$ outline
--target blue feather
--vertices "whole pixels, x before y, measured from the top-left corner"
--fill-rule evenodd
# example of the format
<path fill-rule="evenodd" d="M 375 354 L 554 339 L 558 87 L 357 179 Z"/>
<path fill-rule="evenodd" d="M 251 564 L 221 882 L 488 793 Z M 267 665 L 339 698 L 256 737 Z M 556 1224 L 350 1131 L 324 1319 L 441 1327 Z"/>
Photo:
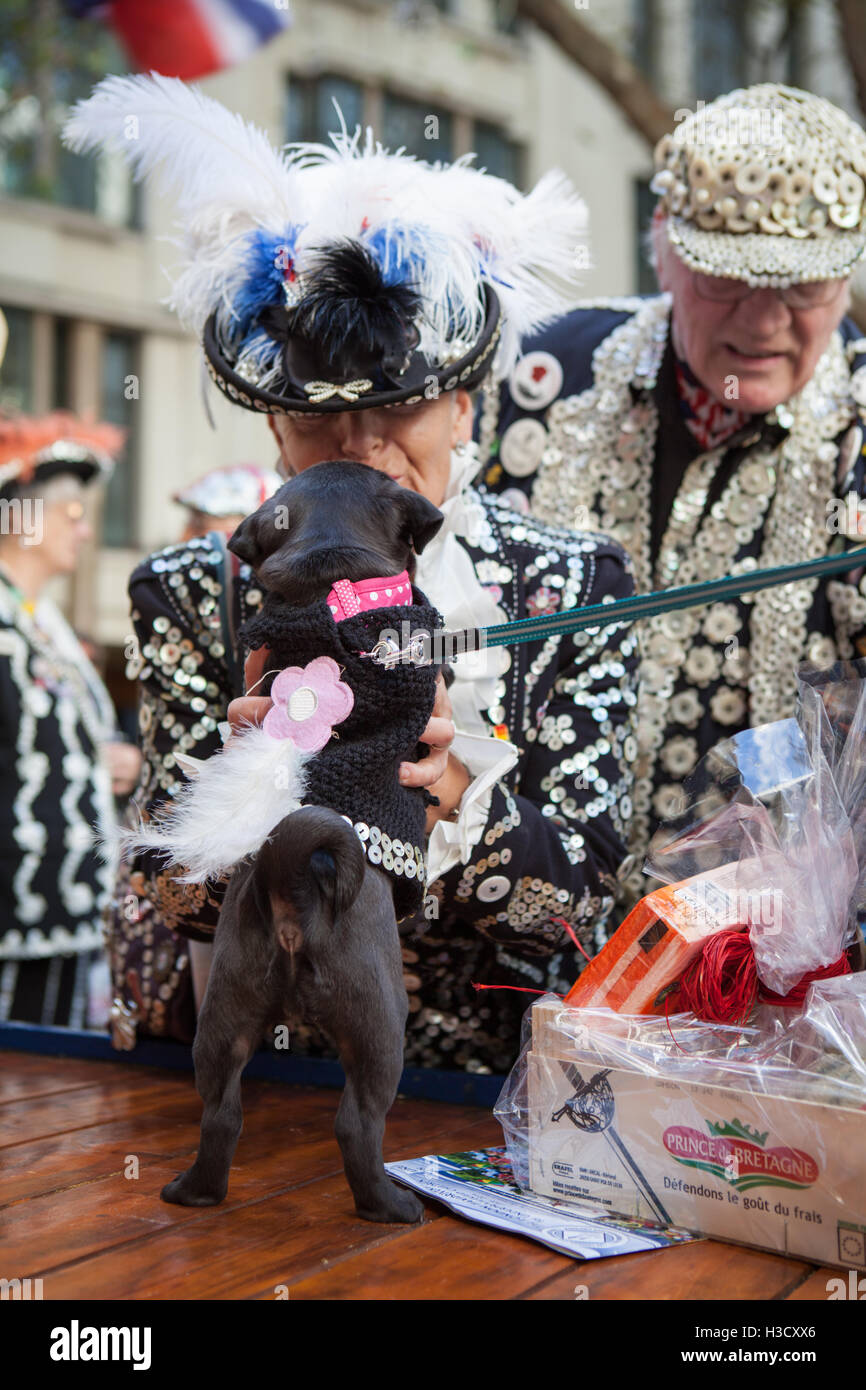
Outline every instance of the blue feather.
<path fill-rule="evenodd" d="M 295 241 L 300 228 L 292 226 L 280 237 L 259 229 L 249 237 L 246 258 L 248 273 L 244 283 L 234 297 L 232 308 L 240 332 L 246 334 L 260 311 L 267 305 L 284 304 L 283 285 L 287 261 L 294 255 Z"/>
<path fill-rule="evenodd" d="M 421 228 L 385 226 L 362 236 L 363 243 L 373 256 L 380 268 L 384 283 L 389 286 L 400 284 L 415 287 L 420 278 L 424 264 L 432 249 L 430 239 L 425 237 Z"/>

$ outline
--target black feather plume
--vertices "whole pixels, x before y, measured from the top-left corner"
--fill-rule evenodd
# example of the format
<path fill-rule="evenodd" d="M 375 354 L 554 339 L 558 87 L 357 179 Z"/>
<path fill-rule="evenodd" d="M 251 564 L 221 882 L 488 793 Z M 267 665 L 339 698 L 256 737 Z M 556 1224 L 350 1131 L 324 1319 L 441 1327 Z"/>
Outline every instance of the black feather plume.
<path fill-rule="evenodd" d="M 286 314 L 284 332 L 315 345 L 316 355 L 336 368 L 345 365 L 346 371 L 355 371 L 363 360 L 378 366 L 387 378 L 399 378 L 419 340 L 414 321 L 421 309 L 421 296 L 407 283 L 388 285 L 374 257 L 360 243 L 350 240 L 321 250 L 302 273 L 302 301 Z"/>

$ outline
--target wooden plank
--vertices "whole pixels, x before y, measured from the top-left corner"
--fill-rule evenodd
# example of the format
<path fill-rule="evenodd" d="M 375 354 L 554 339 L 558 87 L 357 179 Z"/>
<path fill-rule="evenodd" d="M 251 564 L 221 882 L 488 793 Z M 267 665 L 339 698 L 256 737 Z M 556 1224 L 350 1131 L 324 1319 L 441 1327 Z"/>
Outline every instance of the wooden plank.
<path fill-rule="evenodd" d="M 542 1280 L 567 1273 L 576 1262 L 535 1242 L 450 1216 L 409 1230 L 401 1239 L 342 1261 L 290 1286 L 290 1300 L 450 1300 L 473 1301 L 513 1299 Z M 257 1297 L 274 1297 L 273 1292 L 262 1288 Z"/>
<path fill-rule="evenodd" d="M 636 1301 L 650 1300 L 743 1301 L 783 1298 L 811 1270 L 809 1265 L 792 1259 L 713 1240 L 703 1240 L 666 1249 L 574 1264 L 574 1273 L 531 1291 L 525 1297 L 535 1300 L 574 1298 L 575 1285 L 586 1286 L 589 1299 Z"/>
<path fill-rule="evenodd" d="M 282 1146 L 265 1162 L 257 1151 L 234 1169 L 228 1199 L 219 1207 L 201 1209 L 170 1207 L 158 1201 L 158 1188 L 175 1171 L 147 1170 L 147 1189 L 130 1214 L 138 1218 L 157 1207 L 170 1216 L 147 1239 L 130 1223 L 125 1233 L 113 1230 L 103 1242 L 103 1252 L 87 1254 L 88 1220 L 78 1234 L 67 1234 L 59 1251 L 42 1241 L 39 1258 L 30 1260 L 28 1273 L 43 1274 L 45 1299 L 230 1298 L 259 1296 L 263 1291 L 309 1274 L 325 1260 L 333 1261 L 350 1252 L 393 1240 L 412 1227 L 381 1226 L 356 1217 L 334 1139 L 311 1135 L 302 1145 Z M 424 1103 L 427 1117 L 402 1117 L 398 1111 L 421 1103 L 397 1102 L 398 1118 L 407 1128 L 413 1118 L 413 1139 L 386 1137 L 388 1158 L 412 1156 L 429 1149 L 475 1147 L 492 1142 L 494 1126 L 488 1115 L 459 1130 L 450 1122 L 446 1144 L 436 1103 Z M 118 1204 L 120 1178 L 110 1187 L 95 1183 L 86 1191 L 105 1187 L 94 1210 Z M 52 1218 L 55 1234 L 64 1217 L 55 1210 Z M 32 1237 L 22 1231 L 22 1247 L 32 1249 Z M 77 1222 L 74 1205 L 66 1220 Z"/>
<path fill-rule="evenodd" d="M 843 1281 L 845 1301 L 851 1298 L 851 1273 L 848 1269 L 821 1267 L 812 1270 L 806 1278 L 796 1284 L 785 1296 L 788 1302 L 811 1301 L 828 1301 L 831 1292 L 838 1292 L 838 1287 L 829 1282 L 834 1279 Z M 858 1301 L 866 1295 L 866 1271 L 860 1270 L 855 1271 L 855 1281 L 858 1285 Z"/>
<path fill-rule="evenodd" d="M 130 1120 L 138 1113 L 158 1112 L 160 1101 L 180 1094 L 189 1098 L 190 1115 L 200 1121 L 201 1105 L 191 1075 L 178 1075 L 170 1071 L 124 1068 L 119 1077 L 70 1092 L 21 1100 L 4 1109 L 0 1137 L 0 1148 L 103 1123 L 121 1116 Z M 287 1115 L 291 1113 L 291 1097 L 302 1093 L 310 1098 L 308 1104 L 322 1115 L 335 1114 L 340 1092 L 311 1088 L 292 1088 L 272 1083 L 253 1082 L 245 1085 L 243 1095 L 252 1102 L 255 1087 L 266 1086 L 274 1091 L 274 1107 L 282 1105 Z M 95 1075 L 102 1070 L 104 1063 L 91 1064 Z M 464 1115 L 472 1112 L 463 1107 L 453 1107 Z"/>
<path fill-rule="evenodd" d="M 123 1082 L 130 1069 L 122 1064 L 103 1063 L 95 1071 L 92 1063 L 66 1058 L 49 1058 L 7 1050 L 0 1051 L 0 1105 L 25 1098 L 99 1084 Z"/>
<path fill-rule="evenodd" d="M 130 1077 L 112 1087 L 86 1087 L 67 1092 L 22 1100 L 3 1108 L 0 1130 L 0 1149 L 54 1135 L 60 1135 L 113 1120 L 131 1119 L 138 1114 L 159 1112 L 160 1103 L 178 1094 L 171 1083 L 156 1081 L 146 1074 Z"/>
<path fill-rule="evenodd" d="M 128 1154 L 151 1160 L 158 1156 L 185 1164 L 191 1160 L 198 1143 L 201 1104 L 188 1079 L 169 1077 L 159 1098 L 149 1097 L 144 1107 L 121 1118 L 14 1145 L 5 1151 L 0 1184 L 0 1206 L 121 1171 Z M 302 1129 L 317 1123 L 330 1133 L 340 1094 L 311 1088 L 293 1089 L 270 1083 L 250 1083 L 244 1088 L 246 1133 L 241 1139 L 236 1162 L 241 1163 L 280 1154 L 285 1158 Z M 413 1101 L 418 1110 L 406 1110 L 404 1102 L 398 1102 L 388 1122 L 393 1140 L 411 1140 L 414 1121 L 409 1116 L 435 1116 L 437 1130 L 462 1122 L 476 1113 L 462 1106 Z"/>
<path fill-rule="evenodd" d="M 188 1099 L 180 1096 L 161 1100 L 157 1114 L 150 1112 L 8 1147 L 2 1151 L 2 1175 L 0 1179 L 0 1210 L 17 1202 L 121 1172 L 129 1155 L 137 1156 L 141 1164 L 158 1159 L 181 1163 L 196 1150 L 199 1131 L 198 1120 L 191 1114 Z"/>

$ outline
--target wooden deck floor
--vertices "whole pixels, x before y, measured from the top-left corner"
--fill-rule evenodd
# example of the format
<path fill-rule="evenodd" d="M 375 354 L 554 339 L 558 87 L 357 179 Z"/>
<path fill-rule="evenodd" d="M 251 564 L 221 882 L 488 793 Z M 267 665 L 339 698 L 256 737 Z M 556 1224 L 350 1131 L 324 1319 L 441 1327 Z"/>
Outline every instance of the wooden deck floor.
<path fill-rule="evenodd" d="M 244 1084 L 245 1124 L 226 1200 L 219 1208 L 189 1209 L 163 1204 L 157 1195 L 164 1182 L 189 1164 L 198 1140 L 200 1105 L 190 1076 L 161 1070 L 8 1051 L 0 1053 L 0 1276 L 42 1278 L 45 1300 L 273 1300 L 284 1285 L 291 1299 L 574 1300 L 576 1285 L 586 1285 L 591 1299 L 824 1300 L 831 1270 L 710 1241 L 644 1254 L 577 1263 L 533 1243 L 463 1221 L 430 1202 L 424 1224 L 408 1228 L 372 1225 L 356 1218 L 332 1131 L 337 1091 L 257 1082 Z M 398 1100 L 387 1122 L 386 1158 L 394 1159 L 501 1143 L 501 1129 L 486 1111 L 430 1101 Z"/>

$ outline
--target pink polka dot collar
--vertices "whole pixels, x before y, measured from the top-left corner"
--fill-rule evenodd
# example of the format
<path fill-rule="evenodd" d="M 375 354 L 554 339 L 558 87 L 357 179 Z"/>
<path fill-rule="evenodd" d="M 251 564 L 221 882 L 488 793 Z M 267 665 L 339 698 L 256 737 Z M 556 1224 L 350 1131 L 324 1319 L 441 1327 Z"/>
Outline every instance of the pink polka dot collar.
<path fill-rule="evenodd" d="M 361 581 L 337 580 L 328 595 L 327 602 L 336 622 L 379 607 L 409 606 L 413 603 L 411 582 L 407 570 L 405 570 L 396 576 L 366 579 Z"/>

